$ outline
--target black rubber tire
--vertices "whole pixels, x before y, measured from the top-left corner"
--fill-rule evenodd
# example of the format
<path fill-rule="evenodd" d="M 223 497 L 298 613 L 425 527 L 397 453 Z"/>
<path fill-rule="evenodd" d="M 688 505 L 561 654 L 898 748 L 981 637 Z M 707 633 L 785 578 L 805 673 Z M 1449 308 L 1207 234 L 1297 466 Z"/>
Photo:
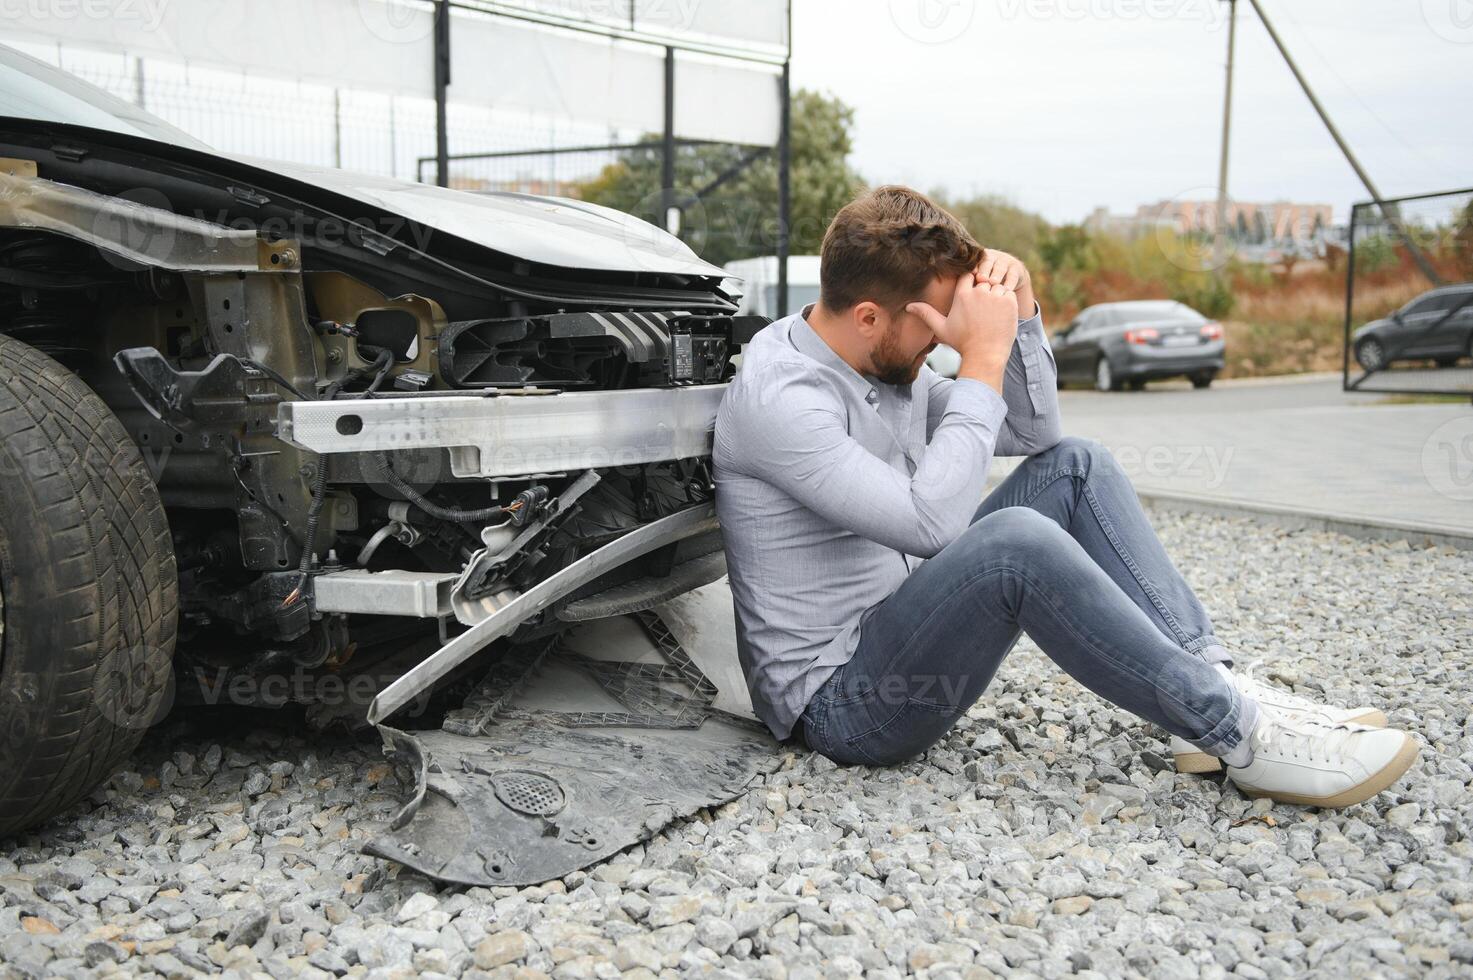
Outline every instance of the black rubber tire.
<path fill-rule="evenodd" d="M 0 334 L 0 613 L 0 838 L 18 833 L 73 805 L 107 777 L 133 751 L 145 730 L 168 706 L 177 623 L 178 581 L 169 527 L 156 486 L 135 443 L 104 402 L 76 376 L 43 353 Z"/>
<path fill-rule="evenodd" d="M 1195 389 L 1204 389 L 1210 386 L 1215 377 L 1215 372 L 1206 372 L 1190 376 L 1191 383 Z"/>
<path fill-rule="evenodd" d="M 1357 343 L 1354 352 L 1355 359 L 1359 365 L 1367 374 L 1384 369 L 1388 366 L 1385 362 L 1384 346 L 1376 337 L 1366 337 Z"/>

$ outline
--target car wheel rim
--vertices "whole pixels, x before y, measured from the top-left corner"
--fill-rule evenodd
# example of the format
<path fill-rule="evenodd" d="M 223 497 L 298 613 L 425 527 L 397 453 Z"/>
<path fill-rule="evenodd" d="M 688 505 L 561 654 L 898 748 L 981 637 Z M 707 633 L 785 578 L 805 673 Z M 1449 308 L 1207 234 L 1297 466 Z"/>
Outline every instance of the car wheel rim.
<path fill-rule="evenodd" d="M 1379 368 L 1382 364 L 1383 351 L 1380 344 L 1375 341 L 1368 341 L 1362 345 L 1360 359 L 1362 366 L 1369 370 Z"/>
<path fill-rule="evenodd" d="M 1112 383 L 1112 377 L 1108 361 L 1102 359 L 1097 366 L 1096 386 L 1101 390 L 1109 390 Z"/>

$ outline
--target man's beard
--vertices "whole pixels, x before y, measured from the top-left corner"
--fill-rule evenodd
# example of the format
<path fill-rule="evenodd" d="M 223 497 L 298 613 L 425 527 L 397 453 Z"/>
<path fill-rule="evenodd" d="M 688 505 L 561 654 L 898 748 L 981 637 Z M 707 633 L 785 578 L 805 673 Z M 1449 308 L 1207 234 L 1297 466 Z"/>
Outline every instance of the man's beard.
<path fill-rule="evenodd" d="M 912 384 L 918 376 L 920 365 L 915 358 L 905 358 L 899 349 L 900 328 L 898 324 L 892 323 L 870 353 L 872 372 L 877 379 L 887 384 L 899 386 Z"/>

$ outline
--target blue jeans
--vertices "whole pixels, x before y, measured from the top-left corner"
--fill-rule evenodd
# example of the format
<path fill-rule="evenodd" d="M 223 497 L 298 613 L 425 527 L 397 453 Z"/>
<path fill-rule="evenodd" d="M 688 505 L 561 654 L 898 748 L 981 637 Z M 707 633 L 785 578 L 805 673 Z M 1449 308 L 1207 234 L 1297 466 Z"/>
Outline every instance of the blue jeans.
<path fill-rule="evenodd" d="M 1166 553 L 1144 513 L 1132 485 L 1108 450 L 1096 441 L 1066 436 L 1054 447 L 1026 459 L 984 501 L 964 534 L 914 570 L 894 594 L 864 613 L 856 653 L 819 688 L 801 716 L 801 737 L 809 746 L 838 763 L 888 765 L 914 757 L 940 739 L 980 696 L 1023 631 L 1060 667 L 1099 696 L 1190 741 L 1209 754 L 1221 757 L 1239 743 L 1257 720 L 1258 705 L 1242 697 L 1212 663 L 1232 663 L 1205 610 Z"/>

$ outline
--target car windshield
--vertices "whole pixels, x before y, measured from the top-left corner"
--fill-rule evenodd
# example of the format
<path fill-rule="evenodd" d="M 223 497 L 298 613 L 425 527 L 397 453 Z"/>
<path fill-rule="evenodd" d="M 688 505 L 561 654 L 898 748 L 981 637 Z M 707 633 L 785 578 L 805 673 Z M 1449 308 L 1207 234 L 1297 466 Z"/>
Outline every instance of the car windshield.
<path fill-rule="evenodd" d="M 209 150 L 208 146 L 166 122 L 59 69 L 0 44 L 0 116 L 73 125 L 151 139 L 200 150 Z"/>
<path fill-rule="evenodd" d="M 1140 302 L 1115 304 L 1109 308 L 1111 322 L 1116 324 L 1137 323 L 1157 321 L 1171 321 L 1197 323 L 1205 323 L 1207 319 L 1189 307 L 1174 301 Z"/>

